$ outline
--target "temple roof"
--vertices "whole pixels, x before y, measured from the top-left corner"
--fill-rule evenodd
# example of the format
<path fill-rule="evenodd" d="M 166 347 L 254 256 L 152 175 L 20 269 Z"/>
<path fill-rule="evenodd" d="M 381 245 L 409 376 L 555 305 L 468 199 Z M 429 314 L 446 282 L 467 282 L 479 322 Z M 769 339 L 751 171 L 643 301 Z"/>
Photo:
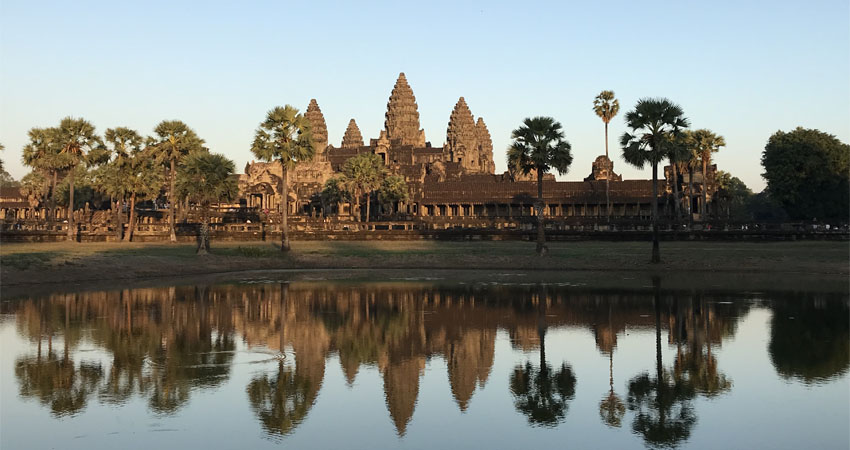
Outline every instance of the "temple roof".
<path fill-rule="evenodd" d="M 352 118 L 349 123 L 343 137 L 341 145 L 342 148 L 355 148 L 362 147 L 364 143 L 362 135 L 354 119 Z"/>
<path fill-rule="evenodd" d="M 316 99 L 311 99 L 304 116 L 310 122 L 311 132 L 317 153 L 322 151 L 328 146 L 328 133 L 326 123 L 323 115 L 317 103 Z"/>
<path fill-rule="evenodd" d="M 385 125 L 387 137 L 390 141 L 397 141 L 404 145 L 413 145 L 424 146 L 424 133 L 420 128 L 418 108 L 413 92 L 407 81 L 404 73 L 400 73 L 390 96 L 387 106 Z"/>

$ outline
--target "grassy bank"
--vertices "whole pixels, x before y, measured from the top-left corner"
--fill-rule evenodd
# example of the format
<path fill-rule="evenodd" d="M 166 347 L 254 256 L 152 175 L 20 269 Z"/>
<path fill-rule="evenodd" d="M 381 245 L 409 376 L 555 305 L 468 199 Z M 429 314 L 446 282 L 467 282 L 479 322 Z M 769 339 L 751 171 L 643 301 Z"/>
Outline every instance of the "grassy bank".
<path fill-rule="evenodd" d="M 650 244 L 630 242 L 596 242 L 550 243 L 550 254 L 542 259 L 534 254 L 534 244 L 529 242 L 453 242 L 431 241 L 391 242 L 327 242 L 306 241 L 293 243 L 292 252 L 283 254 L 271 243 L 214 243 L 213 254 L 201 257 L 196 256 L 194 245 L 185 244 L 139 243 L 47 243 L 3 244 L 0 248 L 0 282 L 4 286 L 50 283 L 119 280 L 173 276 L 197 275 L 247 270 L 276 269 L 487 269 L 509 270 L 628 271 L 664 274 L 684 272 L 698 273 L 769 274 L 812 274 L 846 277 L 850 271 L 848 265 L 849 244 L 845 242 L 723 243 L 709 242 L 671 242 L 662 245 L 662 265 L 648 264 Z"/>

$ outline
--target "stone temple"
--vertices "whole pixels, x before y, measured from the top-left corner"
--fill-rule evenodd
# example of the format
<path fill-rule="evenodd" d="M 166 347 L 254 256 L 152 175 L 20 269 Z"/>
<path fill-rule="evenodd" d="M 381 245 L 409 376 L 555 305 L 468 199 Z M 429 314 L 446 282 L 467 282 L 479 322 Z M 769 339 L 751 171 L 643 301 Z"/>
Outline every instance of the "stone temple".
<path fill-rule="evenodd" d="M 315 99 L 311 100 L 304 114 L 310 123 L 315 147 L 315 157 L 311 162 L 300 165 L 289 175 L 290 185 L 288 207 L 291 215 L 317 216 L 330 212 L 320 199 L 325 181 L 337 175 L 346 160 L 361 153 L 379 154 L 390 173 L 403 176 L 410 190 L 409 202 L 397 205 L 400 214 L 412 219 L 431 217 L 472 218 L 533 216 L 537 189 L 534 178 L 495 173 L 491 135 L 483 118 L 475 118 L 465 99 L 460 97 L 449 115 L 443 147 L 432 147 L 420 125 L 417 101 L 405 75 L 401 72 L 389 96 L 383 131 L 367 145 L 353 117 L 349 122 L 339 147 L 329 143 L 327 128 L 323 113 Z M 547 174 L 544 180 L 544 215 L 556 217 L 597 217 L 605 215 L 607 179 L 612 217 L 643 218 L 650 216 L 652 197 L 652 180 L 625 180 L 614 172 L 613 162 L 603 155 L 594 160 L 590 175 L 582 181 L 556 181 L 553 175 Z M 238 180 L 243 206 L 274 212 L 278 207 L 281 173 L 278 163 L 251 162 Z M 687 179 L 680 174 L 678 182 L 686 204 L 694 204 L 697 211 L 703 210 L 697 204 L 701 199 L 701 189 L 708 189 L 708 198 L 715 192 L 713 165 L 706 184 L 699 173 L 694 174 L 694 193 L 687 193 Z M 659 180 L 659 203 L 664 207 L 674 184 L 669 168 L 664 171 L 666 178 Z M 353 211 L 351 205 L 345 204 L 337 207 L 338 215 L 363 217 L 365 210 Z M 373 220 L 381 212 L 373 208 Z"/>

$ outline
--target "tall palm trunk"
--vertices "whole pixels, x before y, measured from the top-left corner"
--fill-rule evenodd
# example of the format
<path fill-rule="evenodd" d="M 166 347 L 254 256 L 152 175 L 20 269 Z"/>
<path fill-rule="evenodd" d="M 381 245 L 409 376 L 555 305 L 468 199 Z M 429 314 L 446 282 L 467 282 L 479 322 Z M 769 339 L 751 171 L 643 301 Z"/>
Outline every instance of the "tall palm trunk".
<path fill-rule="evenodd" d="M 199 246 L 197 252 L 198 255 L 204 255 L 208 254 L 210 247 L 209 207 L 208 203 L 207 204 L 202 205 L 202 221 L 200 231 L 200 239 Z"/>
<path fill-rule="evenodd" d="M 651 201 L 652 245 L 652 252 L 651 263 L 660 263 L 660 256 L 658 232 L 658 225 L 657 221 L 658 215 L 658 194 L 657 163 L 653 161 L 652 168 L 652 197 Z"/>
<path fill-rule="evenodd" d="M 701 192 L 702 196 L 701 215 L 700 214 L 701 221 L 706 221 L 708 217 L 707 210 L 707 189 L 708 185 L 707 180 L 707 158 L 703 157 L 702 160 L 702 187 Z"/>
<path fill-rule="evenodd" d="M 608 222 L 610 222 L 610 211 L 611 207 L 610 198 L 610 182 L 611 172 L 609 171 L 606 177 L 606 214 Z M 605 131 L 605 151 L 606 159 L 610 162 L 609 156 L 608 145 L 608 122 L 606 121 L 604 125 Z"/>
<path fill-rule="evenodd" d="M 371 197 L 371 193 L 367 193 L 366 195 L 366 199 L 367 205 L 365 221 L 368 223 L 370 220 L 370 215 Z"/>
<path fill-rule="evenodd" d="M 677 164 L 671 160 L 672 173 L 673 179 L 674 210 L 675 217 L 675 221 L 678 222 L 681 216 L 680 207 L 680 198 L 678 176 Z"/>
<path fill-rule="evenodd" d="M 692 228 L 693 225 L 694 213 L 693 197 L 694 197 L 693 191 L 694 193 L 693 176 L 693 167 L 689 167 L 688 171 L 689 179 L 689 187 L 688 185 L 689 192 L 688 196 L 689 214 L 689 224 Z"/>
<path fill-rule="evenodd" d="M 282 233 L 281 238 L 281 251 L 286 252 L 290 250 L 290 243 L 288 235 L 288 171 L 281 159 L 282 177 L 282 189 L 281 187 L 282 197 L 280 201 L 280 205 L 282 216 L 282 220 L 281 229 Z"/>
<path fill-rule="evenodd" d="M 538 190 L 537 207 L 537 242 L 536 251 L 539 256 L 544 256 L 547 252 L 547 248 L 545 244 L 544 213 L 543 184 L 543 171 L 539 167 L 537 170 L 537 186 Z"/>
<path fill-rule="evenodd" d="M 75 236 L 74 229 L 74 219 L 73 215 L 74 209 L 74 168 L 73 166 L 69 172 L 69 203 L 67 211 L 68 211 L 68 220 L 67 237 L 68 241 L 74 241 Z"/>
<path fill-rule="evenodd" d="M 121 199 L 112 201 L 111 199 L 111 203 L 113 210 L 113 216 L 115 220 L 116 232 L 116 237 L 118 241 L 121 241 L 123 236 L 123 211 L 121 211 L 123 206 L 123 198 Z"/>
<path fill-rule="evenodd" d="M 131 195 L 130 205 L 129 220 L 128 228 L 127 232 L 124 236 L 124 242 L 131 242 L 132 238 L 135 229 L 136 215 L 135 209 L 136 197 L 136 192 L 134 191 Z"/>
<path fill-rule="evenodd" d="M 58 174 L 58 170 L 52 170 L 52 184 L 50 190 L 50 221 L 52 222 L 56 220 L 57 210 L 55 196 Z"/>
<path fill-rule="evenodd" d="M 175 228 L 175 208 L 176 200 L 175 195 L 176 185 L 176 161 L 173 157 L 170 162 L 170 178 L 169 203 L 169 222 L 170 242 L 175 243 L 177 242 Z"/>

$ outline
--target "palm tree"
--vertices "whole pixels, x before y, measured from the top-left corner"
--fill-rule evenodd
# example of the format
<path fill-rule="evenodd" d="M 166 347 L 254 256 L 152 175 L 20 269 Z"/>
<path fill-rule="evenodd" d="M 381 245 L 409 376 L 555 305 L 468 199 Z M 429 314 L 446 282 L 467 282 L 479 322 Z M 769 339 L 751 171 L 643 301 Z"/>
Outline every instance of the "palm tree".
<path fill-rule="evenodd" d="M 608 149 L 608 125 L 612 118 L 616 116 L 619 110 L 619 103 L 613 91 L 603 90 L 594 100 L 594 111 L 603 120 L 605 131 L 605 156 L 610 161 Z M 610 221 L 610 207 L 609 182 L 610 174 L 606 178 L 606 215 Z"/>
<path fill-rule="evenodd" d="M 676 222 L 681 218 L 681 197 L 679 179 L 679 169 L 681 165 L 689 159 L 690 155 L 686 141 L 685 133 L 679 135 L 675 136 L 669 136 L 669 147 L 667 156 L 669 160 L 671 168 L 673 197 L 674 211 L 674 215 Z"/>
<path fill-rule="evenodd" d="M 125 201 L 129 191 L 128 176 L 130 171 L 129 162 L 133 155 L 138 154 L 141 150 L 143 139 L 135 130 L 123 127 L 106 129 L 104 136 L 105 141 L 112 148 L 107 148 L 111 160 L 101 171 L 102 182 L 98 186 L 111 197 L 110 206 L 116 219 L 116 230 L 119 241 L 122 237 L 123 229 L 123 215 L 120 211 Z"/>
<path fill-rule="evenodd" d="M 299 164 L 312 160 L 315 151 L 312 144 L 312 138 L 309 126 L 309 121 L 292 106 L 288 105 L 284 107 L 276 107 L 268 112 L 266 118 L 257 129 L 251 150 L 253 154 L 262 160 L 269 161 L 278 160 L 281 166 L 282 174 L 280 205 L 282 221 L 281 251 L 288 251 L 290 247 L 288 235 L 288 172 L 293 169 Z"/>
<path fill-rule="evenodd" d="M 712 159 L 712 153 L 718 152 L 720 148 L 726 145 L 724 138 L 706 129 L 699 129 L 694 131 L 690 136 L 692 149 L 699 157 L 701 161 L 702 177 L 702 185 L 701 194 L 702 196 L 701 219 L 706 221 L 707 213 L 707 169 Z"/>
<path fill-rule="evenodd" d="M 565 140 L 561 124 L 550 117 L 534 117 L 525 119 L 522 126 L 512 132 L 513 141 L 507 152 L 508 165 L 515 171 L 527 174 L 536 170 L 538 196 L 536 205 L 538 222 L 537 227 L 537 253 L 542 256 L 546 253 L 544 223 L 543 175 L 551 169 L 555 169 L 561 174 L 565 174 L 573 160 L 570 143 Z"/>
<path fill-rule="evenodd" d="M 657 170 L 659 162 L 667 157 L 672 135 L 678 134 L 680 130 L 689 126 L 689 122 L 684 116 L 683 110 L 677 105 L 664 98 L 645 98 L 638 101 L 634 109 L 626 114 L 626 122 L 631 131 L 623 134 L 620 141 L 623 152 L 623 157 L 629 164 L 641 169 L 648 163 L 652 168 L 652 263 L 660 263 L 660 258 L 658 235 L 658 175 Z"/>
<path fill-rule="evenodd" d="M 60 122 L 59 127 L 55 129 L 54 136 L 61 153 L 67 157 L 69 189 L 68 220 L 67 238 L 72 242 L 75 238 L 74 219 L 73 215 L 74 209 L 74 182 L 75 170 L 78 165 L 87 161 L 90 153 L 103 145 L 101 140 L 95 133 L 95 127 L 86 120 L 67 117 Z"/>
<path fill-rule="evenodd" d="M 142 201 L 154 198 L 160 193 L 163 183 L 162 171 L 157 166 L 155 159 L 151 156 L 152 150 L 146 147 L 145 149 L 137 153 L 131 155 L 127 160 L 126 182 L 130 200 L 129 210 L 130 210 L 128 230 L 124 237 L 124 241 L 128 242 L 132 241 L 136 223 L 136 205 L 138 201 Z"/>
<path fill-rule="evenodd" d="M 233 200 L 238 194 L 238 189 L 236 180 L 233 176 L 235 169 L 234 163 L 223 155 L 201 152 L 186 156 L 183 165 L 183 169 L 179 179 L 178 192 L 184 197 L 197 204 L 201 207 L 202 213 L 201 238 L 197 252 L 199 255 L 207 254 L 210 248 L 210 234 L 209 230 L 210 210 L 211 203 Z"/>
<path fill-rule="evenodd" d="M 683 155 L 682 164 L 687 168 L 688 174 L 688 216 L 689 226 L 693 227 L 693 217 L 694 213 L 693 200 L 694 191 L 693 176 L 695 170 L 700 164 L 700 157 L 694 147 L 693 130 L 685 130 L 682 134 L 682 139 L 686 146 L 685 152 Z"/>
<path fill-rule="evenodd" d="M 154 130 L 158 138 L 150 141 L 149 145 L 160 162 L 169 165 L 169 189 L 168 193 L 169 211 L 169 222 L 170 242 L 176 242 L 175 221 L 175 206 L 177 202 L 175 195 L 177 167 L 182 158 L 191 153 L 204 150 L 204 140 L 198 137 L 194 130 L 181 121 L 176 120 L 172 121 L 165 120 L 159 123 Z"/>
<path fill-rule="evenodd" d="M 370 221 L 370 214 L 371 196 L 372 192 L 380 188 L 388 171 L 379 155 L 370 153 L 362 153 L 354 157 L 348 159 L 342 166 L 342 186 L 355 198 L 359 220 L 360 202 L 360 196 L 365 195 L 367 200 L 366 221 Z"/>
<path fill-rule="evenodd" d="M 49 188 L 46 194 L 49 200 L 50 220 L 56 219 L 56 204 L 55 195 L 59 171 L 67 165 L 67 157 L 61 154 L 55 140 L 56 128 L 33 128 L 28 131 L 29 143 L 23 147 L 23 163 L 41 173 L 49 182 Z"/>

